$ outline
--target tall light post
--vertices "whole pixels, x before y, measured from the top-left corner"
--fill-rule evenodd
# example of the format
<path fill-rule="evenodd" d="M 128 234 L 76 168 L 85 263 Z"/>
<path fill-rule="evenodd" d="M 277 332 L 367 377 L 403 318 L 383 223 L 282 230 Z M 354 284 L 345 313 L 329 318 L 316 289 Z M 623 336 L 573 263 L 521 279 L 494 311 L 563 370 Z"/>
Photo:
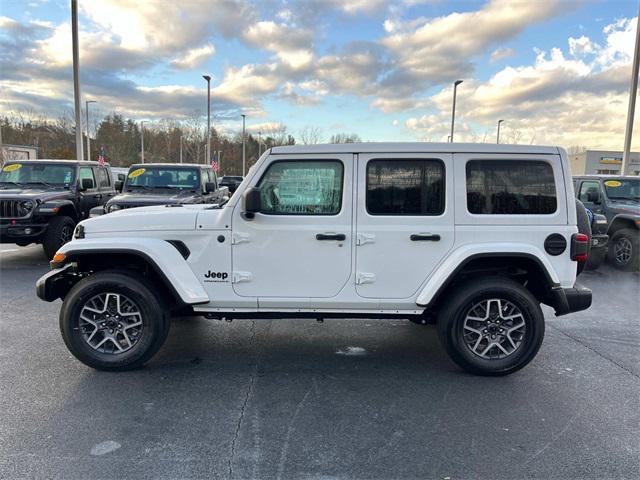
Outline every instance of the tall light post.
<path fill-rule="evenodd" d="M 497 138 L 496 143 L 499 144 L 500 142 L 500 127 L 502 122 L 504 122 L 504 120 L 503 119 L 499 119 L 497 125 Z"/>
<path fill-rule="evenodd" d="M 206 163 L 210 162 L 211 158 L 210 154 L 211 150 L 210 151 L 211 145 L 211 138 L 210 115 L 210 109 L 211 105 L 210 100 L 210 87 L 211 75 L 203 75 L 203 77 L 207 82 L 207 136 L 206 159 Z"/>
<path fill-rule="evenodd" d="M 83 144 L 81 120 L 81 98 L 79 78 L 79 53 L 78 30 L 78 11 L 77 0 L 71 0 L 72 26 L 72 48 L 73 66 L 74 88 L 75 127 L 76 131 L 76 152 L 77 160 L 83 161 Z"/>
<path fill-rule="evenodd" d="M 455 114 L 456 102 L 457 86 L 462 83 L 463 83 L 463 80 L 456 80 L 454 83 L 453 95 L 452 114 L 451 125 L 450 142 L 453 143 L 454 139 L 454 132 Z"/>
<path fill-rule="evenodd" d="M 259 130 L 258 135 L 258 148 L 259 146 L 258 153 L 258 159 L 260 158 L 261 154 L 261 133 Z"/>
<path fill-rule="evenodd" d="M 182 165 L 183 161 L 183 135 L 180 135 L 180 149 L 179 154 L 180 152 L 179 161 Z"/>
<path fill-rule="evenodd" d="M 144 121 L 140 121 L 141 129 L 141 163 L 145 163 L 144 154 Z"/>
<path fill-rule="evenodd" d="M 630 153 L 636 100 L 637 96 L 640 55 L 640 11 L 639 11 L 636 35 L 634 55 L 631 80 L 627 121 L 624 144 L 623 159 L 621 166 L 620 174 L 624 175 L 628 164 L 630 161 Z"/>
<path fill-rule="evenodd" d="M 245 174 L 246 156 L 245 141 L 246 137 L 245 130 L 246 132 L 245 125 L 246 115 L 242 114 L 243 127 L 242 132 L 242 175 L 244 178 Z"/>
<path fill-rule="evenodd" d="M 90 155 L 90 137 L 89 116 L 89 104 L 92 103 L 97 103 L 96 101 L 90 100 L 86 100 L 85 103 L 86 125 L 87 148 L 87 160 L 91 160 Z"/>

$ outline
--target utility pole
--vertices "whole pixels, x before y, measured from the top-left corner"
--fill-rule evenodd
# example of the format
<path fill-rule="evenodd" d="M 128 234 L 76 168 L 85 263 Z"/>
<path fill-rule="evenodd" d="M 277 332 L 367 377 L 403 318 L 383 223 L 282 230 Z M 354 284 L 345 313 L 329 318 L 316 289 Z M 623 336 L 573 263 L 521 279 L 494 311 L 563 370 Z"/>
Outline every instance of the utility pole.
<path fill-rule="evenodd" d="M 144 151 L 144 121 L 140 121 L 141 129 L 141 163 L 145 164 Z"/>
<path fill-rule="evenodd" d="M 91 160 L 90 151 L 90 138 L 89 117 L 89 104 L 92 103 L 96 103 L 96 101 L 90 100 L 86 100 L 85 103 L 86 125 L 87 148 L 87 160 Z"/>
<path fill-rule="evenodd" d="M 258 148 L 259 146 L 258 153 L 258 159 L 260 158 L 261 154 L 261 133 L 259 130 L 258 135 Z"/>
<path fill-rule="evenodd" d="M 463 83 L 463 80 L 456 80 L 454 83 L 453 95 L 452 114 L 451 125 L 450 142 L 453 143 L 454 139 L 454 130 L 455 114 L 456 102 L 457 86 L 462 83 Z"/>
<path fill-rule="evenodd" d="M 203 77 L 207 82 L 207 140 L 206 155 L 206 159 L 205 164 L 211 161 L 211 138 L 210 115 L 210 109 L 211 105 L 210 98 L 210 87 L 211 75 L 203 75 Z"/>
<path fill-rule="evenodd" d="M 640 54 L 640 10 L 639 8 L 638 22 L 636 31 L 636 35 L 634 55 L 631 79 L 628 110 L 624 144 L 623 159 L 621 166 L 620 174 L 625 175 L 627 166 L 630 162 L 630 155 L 635 108 L 636 99 L 637 97 Z"/>
<path fill-rule="evenodd" d="M 183 161 L 183 137 L 181 134 L 180 139 L 180 160 L 179 160 L 182 165 Z"/>
<path fill-rule="evenodd" d="M 78 13 L 77 0 L 71 0 L 72 24 L 72 48 L 73 66 L 74 88 L 75 127 L 76 139 L 76 152 L 77 160 L 82 161 L 83 159 L 83 145 L 81 119 L 81 98 L 79 79 L 79 55 L 78 32 Z"/>
<path fill-rule="evenodd" d="M 497 130 L 497 138 L 496 143 L 499 144 L 500 142 L 500 127 L 502 122 L 505 120 L 501 119 L 499 121 L 498 119 Z"/>
<path fill-rule="evenodd" d="M 245 141 L 246 137 L 245 132 L 245 123 L 246 115 L 242 114 L 243 127 L 242 132 L 242 175 L 244 178 L 245 174 L 246 156 Z"/>

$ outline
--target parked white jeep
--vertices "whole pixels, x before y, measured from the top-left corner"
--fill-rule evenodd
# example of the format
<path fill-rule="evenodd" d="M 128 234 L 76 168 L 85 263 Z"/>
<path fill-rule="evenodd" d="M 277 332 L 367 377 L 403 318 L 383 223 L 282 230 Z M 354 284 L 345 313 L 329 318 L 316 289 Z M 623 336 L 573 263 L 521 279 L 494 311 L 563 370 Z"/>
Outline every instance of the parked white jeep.
<path fill-rule="evenodd" d="M 579 261 L 587 260 L 588 232 L 580 233 L 570 172 L 565 151 L 555 147 L 411 143 L 357 144 L 276 147 L 263 154 L 227 204 L 142 207 L 84 221 L 77 226 L 73 240 L 58 251 L 48 273 L 37 282 L 37 296 L 48 301 L 64 299 L 59 323 L 66 346 L 79 360 L 96 369 L 119 370 L 139 366 L 155 355 L 167 336 L 170 316 L 192 314 L 213 318 L 382 318 L 403 317 L 418 323 L 436 323 L 443 346 L 458 365 L 476 374 L 504 375 L 522 368 L 534 358 L 543 340 L 545 324 L 540 303 L 552 306 L 558 316 L 590 307 L 591 291 L 575 284 Z"/>

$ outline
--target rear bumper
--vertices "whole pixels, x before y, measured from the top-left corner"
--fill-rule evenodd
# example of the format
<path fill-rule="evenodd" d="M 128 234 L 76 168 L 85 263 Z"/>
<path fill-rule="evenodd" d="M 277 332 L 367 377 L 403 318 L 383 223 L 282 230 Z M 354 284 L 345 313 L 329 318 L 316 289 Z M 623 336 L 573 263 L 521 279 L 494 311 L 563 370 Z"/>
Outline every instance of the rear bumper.
<path fill-rule="evenodd" d="M 591 290 L 577 283 L 571 288 L 563 288 L 559 287 L 552 289 L 553 306 L 555 310 L 556 316 L 559 316 L 588 309 L 591 305 L 592 301 L 592 294 Z"/>
<path fill-rule="evenodd" d="M 608 242 L 609 236 L 605 234 L 594 234 L 591 238 L 591 247 L 592 249 L 597 248 L 602 248 L 606 247 Z"/>

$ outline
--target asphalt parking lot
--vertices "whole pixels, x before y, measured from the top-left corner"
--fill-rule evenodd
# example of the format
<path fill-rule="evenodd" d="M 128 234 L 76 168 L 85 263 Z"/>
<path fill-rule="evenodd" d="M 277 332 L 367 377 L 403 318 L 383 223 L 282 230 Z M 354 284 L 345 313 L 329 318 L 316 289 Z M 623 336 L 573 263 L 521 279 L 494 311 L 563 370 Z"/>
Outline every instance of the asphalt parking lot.
<path fill-rule="evenodd" d="M 221 322 L 189 317 L 175 321 L 166 345 L 143 370 L 124 373 L 95 372 L 76 361 L 65 348 L 56 324 L 60 303 L 39 302 L 34 293 L 34 281 L 49 268 L 40 247 L 1 246 L 0 255 L 0 478 L 277 478 L 334 479 L 420 478 L 455 479 L 576 478 L 637 478 L 640 471 L 640 274 L 620 273 L 607 267 L 583 274 L 580 281 L 594 290 L 594 305 L 590 310 L 557 319 L 548 309 L 546 339 L 536 359 L 522 371 L 506 378 L 476 378 L 459 370 L 439 347 L 434 328 L 415 325 L 407 321 L 355 320 L 269 320 Z"/>

